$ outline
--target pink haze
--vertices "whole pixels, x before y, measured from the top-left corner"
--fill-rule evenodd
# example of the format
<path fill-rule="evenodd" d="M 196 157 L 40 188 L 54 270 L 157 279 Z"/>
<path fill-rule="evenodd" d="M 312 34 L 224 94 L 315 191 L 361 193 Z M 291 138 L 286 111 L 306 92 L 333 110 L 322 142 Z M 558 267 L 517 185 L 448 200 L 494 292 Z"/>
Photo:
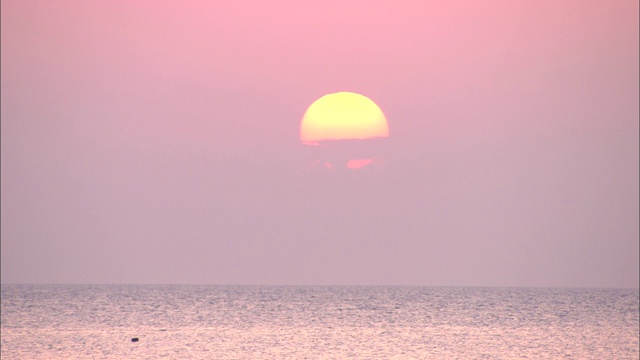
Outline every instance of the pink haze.
<path fill-rule="evenodd" d="M 639 283 L 639 118 L 638 1 L 630 1 L 348 1 L 68 1 L 7 0 L 1 2 L 1 283 L 145 283 L 628 287 Z M 383 109 L 393 133 L 386 141 L 350 142 L 325 147 L 300 145 L 298 127 L 307 106 L 324 94 L 346 90 L 365 94 Z M 376 161 L 355 172 L 339 167 L 364 165 L 368 158 Z"/>

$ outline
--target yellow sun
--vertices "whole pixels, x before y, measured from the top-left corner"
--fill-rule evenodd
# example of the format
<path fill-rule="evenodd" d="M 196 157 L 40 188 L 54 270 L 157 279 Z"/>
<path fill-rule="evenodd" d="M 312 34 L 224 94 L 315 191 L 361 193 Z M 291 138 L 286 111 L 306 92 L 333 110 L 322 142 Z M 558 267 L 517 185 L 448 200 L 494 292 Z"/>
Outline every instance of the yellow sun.
<path fill-rule="evenodd" d="M 323 96 L 310 105 L 302 119 L 300 130 L 300 140 L 306 144 L 316 144 L 320 141 L 329 140 L 340 140 L 365 139 L 383 137 L 388 137 L 389 133 L 387 121 L 381 109 L 370 99 L 362 95 L 350 92 L 339 92 Z"/>

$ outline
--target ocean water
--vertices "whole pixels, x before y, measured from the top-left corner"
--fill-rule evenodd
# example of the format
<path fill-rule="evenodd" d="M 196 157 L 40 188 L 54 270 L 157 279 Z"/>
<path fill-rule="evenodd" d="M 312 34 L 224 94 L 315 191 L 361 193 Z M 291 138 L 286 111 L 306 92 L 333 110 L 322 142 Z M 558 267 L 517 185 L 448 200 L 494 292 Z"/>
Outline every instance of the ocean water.
<path fill-rule="evenodd" d="M 383 287 L 265 287 L 231 286 L 101 286 L 1 285 L 1 359 L 363 359 L 639 359 L 639 293 L 637 289 L 568 289 Z"/>

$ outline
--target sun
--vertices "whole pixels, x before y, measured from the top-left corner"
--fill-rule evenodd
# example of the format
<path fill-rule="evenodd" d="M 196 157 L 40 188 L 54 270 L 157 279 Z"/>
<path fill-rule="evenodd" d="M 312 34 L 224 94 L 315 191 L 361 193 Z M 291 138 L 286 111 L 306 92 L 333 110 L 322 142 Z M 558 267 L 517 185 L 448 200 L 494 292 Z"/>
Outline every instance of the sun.
<path fill-rule="evenodd" d="M 323 96 L 311 104 L 304 114 L 300 128 L 300 137 L 302 144 L 315 145 L 321 141 L 334 140 L 347 140 L 381 138 L 390 136 L 386 117 L 378 106 L 371 100 L 365 96 L 351 92 L 338 92 Z"/>

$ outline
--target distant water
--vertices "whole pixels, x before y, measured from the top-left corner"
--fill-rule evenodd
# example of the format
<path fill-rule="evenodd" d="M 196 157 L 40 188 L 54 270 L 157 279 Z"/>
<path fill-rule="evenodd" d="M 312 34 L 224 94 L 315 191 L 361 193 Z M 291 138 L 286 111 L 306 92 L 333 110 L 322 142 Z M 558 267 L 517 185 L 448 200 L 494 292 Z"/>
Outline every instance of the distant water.
<path fill-rule="evenodd" d="M 110 286 L 33 286 L 1 285 L 1 356 L 3 360 L 18 359 L 304 359 L 639 359 L 639 290 L 487 288 L 354 287 Z M 132 337 L 138 337 L 140 342 L 131 342 Z"/>

